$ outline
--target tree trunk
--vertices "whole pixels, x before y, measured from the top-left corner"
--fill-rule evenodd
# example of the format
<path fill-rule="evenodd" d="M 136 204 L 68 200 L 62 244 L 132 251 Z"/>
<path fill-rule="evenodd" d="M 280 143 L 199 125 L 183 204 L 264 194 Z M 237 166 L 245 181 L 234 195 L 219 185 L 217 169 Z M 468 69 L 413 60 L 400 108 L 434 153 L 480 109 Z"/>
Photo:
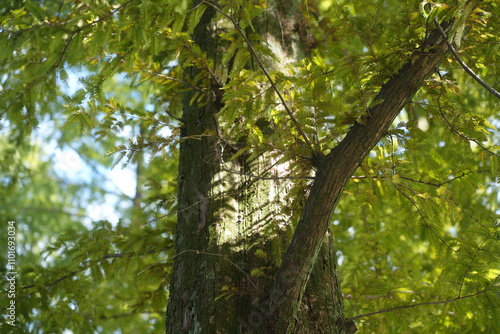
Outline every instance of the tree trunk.
<path fill-rule="evenodd" d="M 267 161 L 265 156 L 249 161 L 244 155 L 228 164 L 228 145 L 220 139 L 225 138 L 218 120 L 218 113 L 223 106 L 221 96 L 221 83 L 213 76 L 213 97 L 203 108 L 190 103 L 196 91 L 187 92 L 184 100 L 182 140 L 180 148 L 178 208 L 178 218 L 176 234 L 176 250 L 167 315 L 167 333 L 352 333 L 356 331 L 355 323 L 345 319 L 337 269 L 333 234 L 328 232 L 332 215 L 344 187 L 363 159 L 386 133 L 394 119 L 436 67 L 447 48 L 442 37 L 435 31 L 395 75 L 384 84 L 361 123 L 355 123 L 344 139 L 327 155 L 317 159 L 317 171 L 304 207 L 297 210 L 302 211 L 291 242 L 285 234 L 263 232 L 273 221 L 276 206 L 291 205 L 280 192 L 286 192 L 283 182 L 263 181 L 249 175 L 258 175 L 261 170 L 272 170 L 272 161 Z M 300 34 L 293 35 L 294 23 L 302 24 L 296 1 L 284 1 L 265 20 L 259 33 L 285 57 L 295 58 L 308 51 Z M 220 61 L 223 48 L 215 30 L 214 9 L 209 6 L 195 30 L 193 39 L 212 60 L 216 68 L 211 74 L 225 71 Z M 287 245 L 287 250 L 278 269 L 273 257 L 280 245 Z M 288 228 L 295 225 L 292 214 L 280 220 L 287 220 Z M 201 70 L 193 67 L 190 76 L 195 77 Z M 257 268 L 261 275 L 254 274 Z"/>
<path fill-rule="evenodd" d="M 176 250 L 167 314 L 167 333 L 215 333 L 216 324 L 213 318 L 216 310 L 214 300 L 217 295 L 217 283 L 216 258 L 207 254 L 213 251 L 214 245 L 212 238 L 215 223 L 213 189 L 212 181 L 219 168 L 219 158 L 215 138 L 211 136 L 203 136 L 207 132 L 215 133 L 217 126 L 213 102 L 202 107 L 190 103 L 196 91 L 192 90 L 184 96 L 179 163 L 178 196 L 178 209 L 175 244 Z M 204 14 L 194 32 L 194 41 L 213 55 L 215 38 L 210 27 L 215 12 L 209 8 Z M 200 71 L 193 66 L 186 71 L 193 79 Z"/>

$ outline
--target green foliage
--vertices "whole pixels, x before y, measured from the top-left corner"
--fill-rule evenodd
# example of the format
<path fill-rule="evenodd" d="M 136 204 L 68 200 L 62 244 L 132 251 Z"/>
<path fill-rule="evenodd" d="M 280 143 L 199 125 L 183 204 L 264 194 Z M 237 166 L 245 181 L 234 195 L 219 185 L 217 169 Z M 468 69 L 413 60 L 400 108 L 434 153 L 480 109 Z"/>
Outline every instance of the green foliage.
<path fill-rule="evenodd" d="M 177 159 L 179 142 L 213 136 L 230 152 L 225 162 L 243 160 L 252 162 L 260 156 L 285 167 L 281 174 L 263 173 L 261 177 L 284 177 L 290 182 L 289 203 L 276 217 L 266 216 L 267 224 L 262 231 L 273 239 L 268 252 L 257 243 L 250 247 L 266 265 L 248 269 L 249 276 L 264 277 L 280 262 L 308 188 L 315 158 L 332 150 L 355 122 L 362 122 L 379 89 L 411 56 L 432 28 L 434 16 L 441 21 L 453 18 L 462 22 L 452 36 L 466 62 L 487 81 L 499 88 L 498 2 L 486 1 L 477 9 L 467 8 L 467 1 L 308 1 L 302 10 L 308 21 L 306 31 L 315 42 L 305 57 L 297 59 L 296 54 L 279 54 L 261 22 L 274 9 L 265 1 L 223 1 L 191 5 L 191 1 L 89 1 L 10 1 L 0 11 L 0 31 L 1 189 L 0 217 L 3 223 L 15 219 L 22 237 L 19 241 L 18 325 L 27 332 L 38 333 L 71 329 L 75 332 L 163 332 L 163 320 L 172 265 L 177 187 Z M 451 57 L 446 59 L 399 116 L 392 129 L 362 164 L 347 187 L 333 219 L 332 229 L 339 251 L 347 317 L 355 317 L 361 333 L 466 333 L 493 332 L 500 324 L 498 291 L 500 274 L 499 205 L 498 103 L 459 68 Z M 140 207 L 134 206 L 133 199 L 121 196 L 123 220 L 114 225 L 105 220 L 83 225 L 86 205 L 104 200 L 109 191 L 95 175 L 91 181 L 73 184 L 60 175 L 43 152 L 43 144 L 31 141 L 40 125 L 49 120 L 55 131 L 48 136 L 62 148 L 74 148 L 95 170 L 129 163 L 143 170 L 136 175 L 142 197 Z M 209 107 L 219 104 L 218 133 L 205 133 L 189 138 L 183 137 L 182 105 L 187 91 L 194 92 L 190 103 Z M 214 56 L 192 40 L 198 24 L 207 15 L 214 15 L 218 26 L 218 54 Z M 80 77 L 78 91 L 70 94 L 66 88 L 77 73 Z M 230 298 L 238 292 L 228 285 L 219 297 Z M 1 228 L 0 237 L 5 240 L 5 228 Z M 281 28 L 293 30 L 292 23 Z"/>

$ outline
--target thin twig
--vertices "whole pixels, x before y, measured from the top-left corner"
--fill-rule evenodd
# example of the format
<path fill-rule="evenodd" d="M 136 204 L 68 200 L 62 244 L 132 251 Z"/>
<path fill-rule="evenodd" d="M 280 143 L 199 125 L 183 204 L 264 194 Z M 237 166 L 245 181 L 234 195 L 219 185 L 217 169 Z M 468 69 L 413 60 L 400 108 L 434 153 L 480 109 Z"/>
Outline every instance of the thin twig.
<path fill-rule="evenodd" d="M 467 73 L 487 90 L 496 97 L 500 100 L 500 92 L 497 91 L 483 80 L 469 67 L 465 63 L 461 58 L 458 53 L 450 42 L 449 43 L 448 37 L 444 31 L 436 18 L 433 19 L 439 31 L 445 40 L 448 47 L 450 51 L 457 61 Z"/>
<path fill-rule="evenodd" d="M 170 76 L 155 72 L 152 71 L 142 67 L 139 67 L 141 71 L 142 71 L 151 75 L 165 80 L 166 81 L 172 81 L 176 82 L 181 83 L 194 89 L 201 92 L 205 92 L 208 90 L 199 87 L 187 81 Z"/>
<path fill-rule="evenodd" d="M 416 201 L 403 191 L 395 184 L 393 186 L 395 187 L 397 191 L 401 193 L 415 208 L 419 214 L 423 221 L 425 226 L 432 231 L 441 242 L 449 249 L 453 251 L 453 248 L 441 237 L 437 231 L 435 231 L 429 223 L 423 212 Z M 404 187 L 409 190 L 406 186 L 402 185 Z"/>
<path fill-rule="evenodd" d="M 453 198 L 448 199 L 465 215 L 471 219 L 474 220 L 475 223 L 486 229 L 490 228 L 485 225 L 477 218 L 466 210 L 464 208 L 461 204 L 457 203 L 455 199 Z M 498 227 L 494 229 L 494 230 L 498 229 Z"/>
<path fill-rule="evenodd" d="M 404 176 L 399 175 L 399 178 L 410 182 L 422 184 L 431 186 L 436 187 L 441 187 L 456 180 L 460 179 L 472 173 L 486 173 L 490 170 L 479 170 L 477 171 L 470 171 L 464 172 L 457 176 L 453 176 L 453 174 L 449 175 L 448 180 L 437 183 L 419 180 Z M 389 177 L 377 175 L 361 175 L 359 176 L 352 176 L 351 179 L 355 179 L 359 180 L 366 179 L 377 179 L 379 178 L 384 179 Z"/>
<path fill-rule="evenodd" d="M 246 173 L 240 172 L 227 168 L 223 168 L 223 170 L 229 173 L 244 176 L 255 179 L 260 180 L 288 180 L 309 179 L 313 181 L 314 177 L 310 176 L 284 176 L 268 177 L 257 175 Z"/>
<path fill-rule="evenodd" d="M 164 218 L 175 215 L 179 211 L 174 211 L 176 212 L 170 213 L 170 212 L 153 219 L 146 222 L 129 228 L 122 232 L 116 233 L 118 234 L 111 235 L 105 239 L 110 239 L 115 237 L 124 235 L 136 229 L 147 225 L 157 221 Z M 192 205 L 192 206 L 199 203 L 200 202 L 197 202 Z"/>
<path fill-rule="evenodd" d="M 461 137 L 467 140 L 468 141 L 473 142 L 487 152 L 497 157 L 500 157 L 500 155 L 490 150 L 479 142 L 477 139 L 470 138 L 454 128 L 454 127 L 448 120 L 445 116 L 440 103 L 440 98 L 437 99 L 438 106 L 438 110 L 439 110 L 442 117 L 447 124 L 450 128 L 450 129 Z"/>
<path fill-rule="evenodd" d="M 355 320 L 364 317 L 390 312 L 392 312 L 404 309 L 413 308 L 421 306 L 430 305 L 434 305 L 445 304 L 457 301 L 463 299 L 474 297 L 479 295 L 485 293 L 494 288 L 498 288 L 498 286 L 494 285 L 487 288 L 476 293 L 464 296 L 460 296 L 449 300 L 430 302 L 426 302 L 408 305 L 395 307 L 381 310 L 374 312 L 363 314 L 350 318 L 345 320 Z"/>
<path fill-rule="evenodd" d="M 465 270 L 464 274 L 461 281 L 459 290 L 458 297 L 460 297 L 464 286 L 465 284 L 465 280 L 467 276 L 468 273 L 470 272 L 475 259 L 485 243 L 496 231 L 492 230 L 488 235 L 476 249 L 470 261 L 470 262 Z"/>
<path fill-rule="evenodd" d="M 176 254 L 172 257 L 169 259 L 174 259 L 174 258 L 186 253 L 195 253 L 198 255 L 203 255 L 219 257 L 228 262 L 233 266 L 239 271 L 244 274 L 253 287 L 257 290 L 259 290 L 258 289 L 257 285 L 253 282 L 248 274 L 225 255 L 216 253 L 212 253 L 196 250 L 191 249 L 189 250 L 185 250 L 180 252 Z M 164 260 L 160 260 L 148 266 L 137 274 L 138 275 L 145 271 L 152 266 L 162 262 Z"/>
<path fill-rule="evenodd" d="M 106 254 L 98 259 L 94 260 L 86 260 L 79 262 L 83 265 L 78 268 L 78 269 L 58 278 L 51 283 L 44 286 L 37 286 L 40 288 L 50 288 L 54 286 L 62 281 L 72 277 L 78 274 L 78 272 L 82 272 L 88 269 L 92 265 L 103 261 L 109 259 L 119 259 L 127 257 L 129 258 L 133 257 L 142 256 L 155 253 L 158 253 L 169 250 L 168 246 L 163 248 L 158 250 L 151 250 L 147 252 L 142 253 L 138 253 L 134 252 L 124 253 Z M 22 286 L 23 290 L 32 288 L 37 287 L 35 283 L 30 285 Z M 145 269 L 143 271 L 154 265 L 158 263 L 157 261 L 149 266 Z M 29 295 L 33 293 L 32 292 L 27 294 Z M 87 264 L 82 264 L 85 262 Z"/>

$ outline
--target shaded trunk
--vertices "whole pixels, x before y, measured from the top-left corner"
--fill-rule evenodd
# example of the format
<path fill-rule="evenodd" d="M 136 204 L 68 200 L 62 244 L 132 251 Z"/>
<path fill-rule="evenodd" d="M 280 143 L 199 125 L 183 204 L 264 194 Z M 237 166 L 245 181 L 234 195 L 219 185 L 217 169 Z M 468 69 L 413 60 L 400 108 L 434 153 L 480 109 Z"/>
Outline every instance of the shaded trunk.
<path fill-rule="evenodd" d="M 216 265 L 214 257 L 207 255 L 214 248 L 210 237 L 214 227 L 214 205 L 212 183 L 214 175 L 218 172 L 219 164 L 215 137 L 201 135 L 208 131 L 215 132 L 217 127 L 213 104 L 201 107 L 189 103 L 196 91 L 190 91 L 184 96 L 179 163 L 178 196 L 178 209 L 175 246 L 176 254 L 174 261 L 173 275 L 170 285 L 170 293 L 167 314 L 167 333 L 215 333 L 215 322 L 213 318 L 215 313 L 216 281 Z M 209 9 L 205 13 L 194 33 L 194 40 L 208 52 L 215 42 L 213 32 L 209 28 L 214 15 L 214 11 Z M 193 78 L 199 73 L 199 69 L 192 67 L 187 70 L 189 76 Z"/>

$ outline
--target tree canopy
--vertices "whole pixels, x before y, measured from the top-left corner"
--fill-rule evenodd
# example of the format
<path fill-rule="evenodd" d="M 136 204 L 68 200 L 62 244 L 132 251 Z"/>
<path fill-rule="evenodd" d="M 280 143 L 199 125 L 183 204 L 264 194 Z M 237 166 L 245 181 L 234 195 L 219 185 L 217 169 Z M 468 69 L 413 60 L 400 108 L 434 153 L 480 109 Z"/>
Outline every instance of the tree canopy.
<path fill-rule="evenodd" d="M 228 225 L 218 226 L 221 253 L 204 254 L 227 264 L 258 287 L 269 287 L 286 265 L 294 234 L 311 232 L 299 224 L 309 209 L 307 202 L 335 153 L 347 156 L 357 149 L 346 146 L 351 137 L 381 138 L 361 161 L 345 172 L 349 181 L 342 185 L 343 193 L 332 205 L 327 233 L 335 243 L 346 320 L 353 321 L 361 333 L 491 333 L 500 327 L 500 291 L 499 100 L 494 91 L 500 89 L 500 21 L 498 1 L 458 0 L 269 1 L 87 0 L 4 0 L 0 15 L 0 181 L 1 245 L 8 238 L 7 222 L 16 221 L 17 253 L 16 327 L 7 324 L 7 312 L 2 312 L 2 327 L 13 332 L 159 333 L 165 331 L 165 314 L 174 267 L 176 227 L 181 184 L 186 177 L 179 166 L 179 151 L 192 142 L 214 139 L 220 164 L 210 183 L 220 188 L 215 209 L 221 221 L 231 220 L 243 224 L 246 218 L 235 207 L 234 201 L 256 202 L 264 188 L 275 197 L 258 216 L 260 223 L 244 232 L 236 232 Z M 132 168 L 136 194 L 128 196 L 108 186 L 105 170 L 125 166 Z M 48 152 L 68 149 L 78 155 L 87 171 L 79 176 L 69 175 Z M 88 207 L 110 200 L 120 221 L 100 220 L 89 223 Z M 229 302 L 251 292 L 229 282 L 215 293 L 214 302 Z M 214 121 L 200 133 L 188 133 L 191 127 L 212 119 L 189 119 L 186 106 L 203 107 Z M 386 118 L 387 130 L 373 127 L 376 137 L 362 131 L 393 107 L 393 117 Z M 252 266 L 231 257 L 243 249 L 259 260 Z M 247 170 L 236 168 L 238 161 L 252 162 L 267 160 L 267 166 Z M 204 43 L 198 35 L 210 18 L 213 33 Z M 7 248 L 2 246 L 0 257 L 2 276 L 7 276 Z M 5 311 L 10 300 L 1 296 L 0 305 Z M 2 294 L 7 295 L 8 281 L 2 280 Z M 479 84 L 474 77 L 482 78 L 489 90 Z M 296 11 L 284 16 L 288 5 Z M 248 241 L 236 241 L 243 233 Z"/>

